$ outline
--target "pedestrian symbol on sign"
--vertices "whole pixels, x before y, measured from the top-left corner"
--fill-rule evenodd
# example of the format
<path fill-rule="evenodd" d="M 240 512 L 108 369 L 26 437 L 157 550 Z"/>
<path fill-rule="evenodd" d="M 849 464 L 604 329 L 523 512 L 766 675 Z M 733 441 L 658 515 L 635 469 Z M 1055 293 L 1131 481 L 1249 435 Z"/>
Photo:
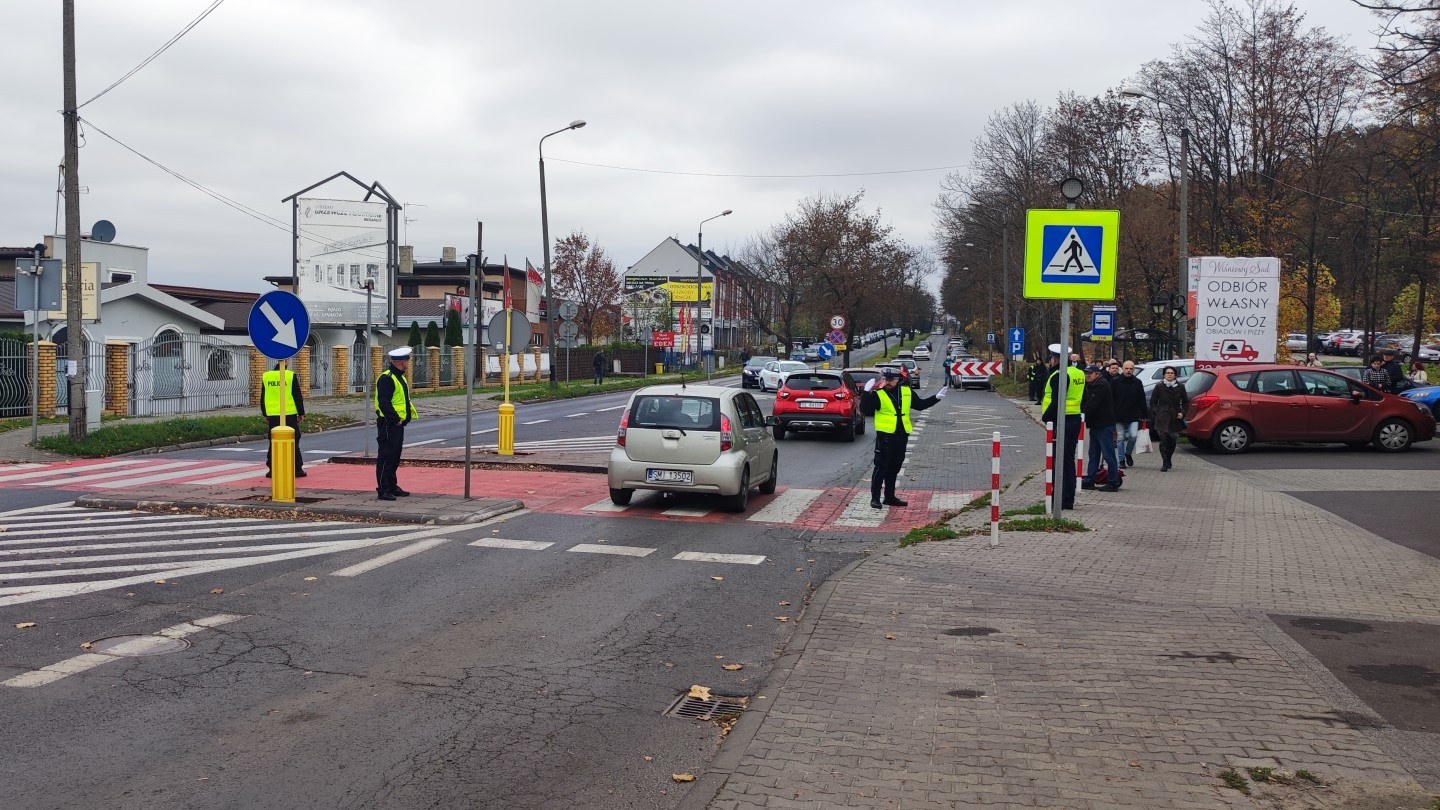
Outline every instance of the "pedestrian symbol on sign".
<path fill-rule="evenodd" d="M 1099 226 L 1081 225 L 1045 225 L 1043 231 L 1042 256 L 1046 257 L 1041 277 L 1043 282 L 1089 283 L 1099 284 L 1100 274 L 1103 228 Z"/>

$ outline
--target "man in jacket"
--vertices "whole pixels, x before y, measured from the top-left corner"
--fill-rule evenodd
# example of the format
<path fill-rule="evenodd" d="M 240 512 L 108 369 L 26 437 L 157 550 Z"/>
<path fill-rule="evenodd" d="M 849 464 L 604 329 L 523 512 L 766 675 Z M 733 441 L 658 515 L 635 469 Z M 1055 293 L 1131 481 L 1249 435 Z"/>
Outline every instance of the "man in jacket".
<path fill-rule="evenodd" d="M 409 492 L 400 488 L 397 481 L 397 473 L 404 443 L 404 428 L 416 416 L 405 377 L 412 351 L 410 347 L 402 347 L 389 352 L 390 365 L 377 378 L 374 397 L 377 431 L 377 454 L 376 471 L 377 491 L 379 500 L 393 501 L 398 496 L 409 496 Z"/>
<path fill-rule="evenodd" d="M 1028 399 L 1037 404 L 1041 403 L 1043 398 L 1043 389 L 1047 376 L 1048 370 L 1041 357 L 1037 355 L 1034 362 L 1029 368 L 1027 377 L 1028 385 Z"/>
<path fill-rule="evenodd" d="M 262 373 L 262 387 L 261 410 L 269 428 L 273 429 L 283 423 L 295 430 L 294 464 L 296 478 L 306 477 L 300 447 L 300 424 L 305 414 L 305 405 L 296 374 L 289 370 L 280 371 L 280 364 L 276 363 L 273 369 Z M 265 477 L 270 478 L 272 474 L 271 469 L 272 449 L 267 445 L 266 470 Z"/>
<path fill-rule="evenodd" d="M 1087 474 L 1081 487 L 1088 490 L 1097 489 L 1094 480 L 1100 464 L 1105 463 L 1109 479 L 1104 486 L 1098 487 L 1100 491 L 1113 492 L 1120 488 L 1119 467 L 1116 449 L 1116 420 L 1112 388 L 1103 378 L 1104 370 L 1099 364 L 1091 364 L 1086 370 L 1086 386 L 1082 401 L 1082 408 L 1090 441 L 1089 461 Z"/>
<path fill-rule="evenodd" d="M 1385 348 L 1380 352 L 1383 358 L 1382 369 L 1389 375 L 1390 386 L 1387 390 L 1392 393 L 1397 393 L 1403 388 L 1402 383 L 1407 379 L 1403 368 L 1397 359 L 1397 350 L 1393 348 Z"/>
<path fill-rule="evenodd" d="M 1084 373 L 1073 364 L 1062 370 L 1067 376 L 1066 396 L 1063 404 L 1066 417 L 1062 451 L 1056 462 L 1055 468 L 1062 494 L 1062 508 L 1071 509 L 1075 508 L 1075 458 L 1080 428 L 1081 403 L 1086 386 Z M 1059 358 L 1060 344 L 1051 344 L 1050 372 L 1042 400 L 1042 422 L 1055 422 L 1057 414 L 1059 373 L 1061 373 Z"/>
<path fill-rule="evenodd" d="M 603 382 L 605 357 L 603 350 L 597 350 L 592 360 L 592 364 L 594 373 L 594 384 L 598 385 Z"/>
<path fill-rule="evenodd" d="M 879 510 L 883 505 L 904 507 L 909 503 L 896 496 L 896 480 L 906 455 L 909 436 L 913 429 L 910 415 L 912 410 L 924 411 L 945 397 L 948 389 L 941 387 L 934 396 L 915 398 L 909 385 L 902 384 L 899 370 L 888 366 L 882 370 L 880 388 L 876 388 L 876 379 L 866 380 L 861 402 L 862 410 L 873 414 L 873 426 L 875 433 L 874 465 L 871 484 L 872 496 L 871 507 Z"/>
<path fill-rule="evenodd" d="M 1134 375 L 1135 365 L 1133 361 L 1126 360 L 1119 375 L 1111 380 L 1117 426 L 1117 454 L 1120 458 L 1120 467 L 1134 467 L 1133 457 L 1141 422 L 1148 418 L 1146 397 L 1143 382 Z"/>

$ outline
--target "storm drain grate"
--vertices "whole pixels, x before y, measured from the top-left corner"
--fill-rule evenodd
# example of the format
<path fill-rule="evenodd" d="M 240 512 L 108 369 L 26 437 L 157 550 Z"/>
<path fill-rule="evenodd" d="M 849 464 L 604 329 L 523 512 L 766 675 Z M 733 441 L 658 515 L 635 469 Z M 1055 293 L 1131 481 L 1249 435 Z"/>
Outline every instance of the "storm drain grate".
<path fill-rule="evenodd" d="M 942 631 L 942 634 L 952 636 L 984 636 L 1000 632 L 996 628 L 972 626 L 954 628 Z"/>
<path fill-rule="evenodd" d="M 736 717 L 745 710 L 744 698 L 714 696 L 709 701 L 691 697 L 687 694 L 678 698 L 663 714 L 669 716 L 708 721 Z"/>
<path fill-rule="evenodd" d="M 985 693 L 981 690 L 965 689 L 959 689 L 946 692 L 948 696 L 965 699 L 975 699 L 985 697 Z"/>

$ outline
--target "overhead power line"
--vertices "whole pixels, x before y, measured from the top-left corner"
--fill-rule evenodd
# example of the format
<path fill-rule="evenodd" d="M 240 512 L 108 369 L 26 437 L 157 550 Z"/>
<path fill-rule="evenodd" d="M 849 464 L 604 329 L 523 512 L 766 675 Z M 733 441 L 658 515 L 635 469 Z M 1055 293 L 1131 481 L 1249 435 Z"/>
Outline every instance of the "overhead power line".
<path fill-rule="evenodd" d="M 98 93 L 79 105 L 76 109 L 82 108 L 113 90 L 148 65 L 172 46 L 222 4 L 226 0 L 215 0 L 206 9 L 154 52 L 125 74 Z"/>
<path fill-rule="evenodd" d="M 956 165 L 908 169 L 852 172 L 801 174 L 763 174 L 695 172 L 621 166 L 593 163 L 552 157 L 550 160 L 578 165 L 635 172 L 672 175 L 727 178 L 777 179 L 833 178 L 840 177 L 873 176 L 933 172 L 967 168 L 967 165 Z"/>

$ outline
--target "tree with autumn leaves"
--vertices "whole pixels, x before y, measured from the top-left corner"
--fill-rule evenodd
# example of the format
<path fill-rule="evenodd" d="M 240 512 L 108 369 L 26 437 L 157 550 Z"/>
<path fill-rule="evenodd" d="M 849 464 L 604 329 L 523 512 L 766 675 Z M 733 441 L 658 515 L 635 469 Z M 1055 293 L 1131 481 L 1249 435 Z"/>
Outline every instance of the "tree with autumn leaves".
<path fill-rule="evenodd" d="M 621 295 L 622 281 L 614 263 L 599 244 L 594 242 L 582 231 L 577 230 L 555 242 L 553 265 L 555 291 L 558 297 L 577 303 L 578 311 L 575 322 L 586 343 L 593 344 L 596 339 L 610 336 L 614 331 L 618 313 L 616 307 Z"/>

